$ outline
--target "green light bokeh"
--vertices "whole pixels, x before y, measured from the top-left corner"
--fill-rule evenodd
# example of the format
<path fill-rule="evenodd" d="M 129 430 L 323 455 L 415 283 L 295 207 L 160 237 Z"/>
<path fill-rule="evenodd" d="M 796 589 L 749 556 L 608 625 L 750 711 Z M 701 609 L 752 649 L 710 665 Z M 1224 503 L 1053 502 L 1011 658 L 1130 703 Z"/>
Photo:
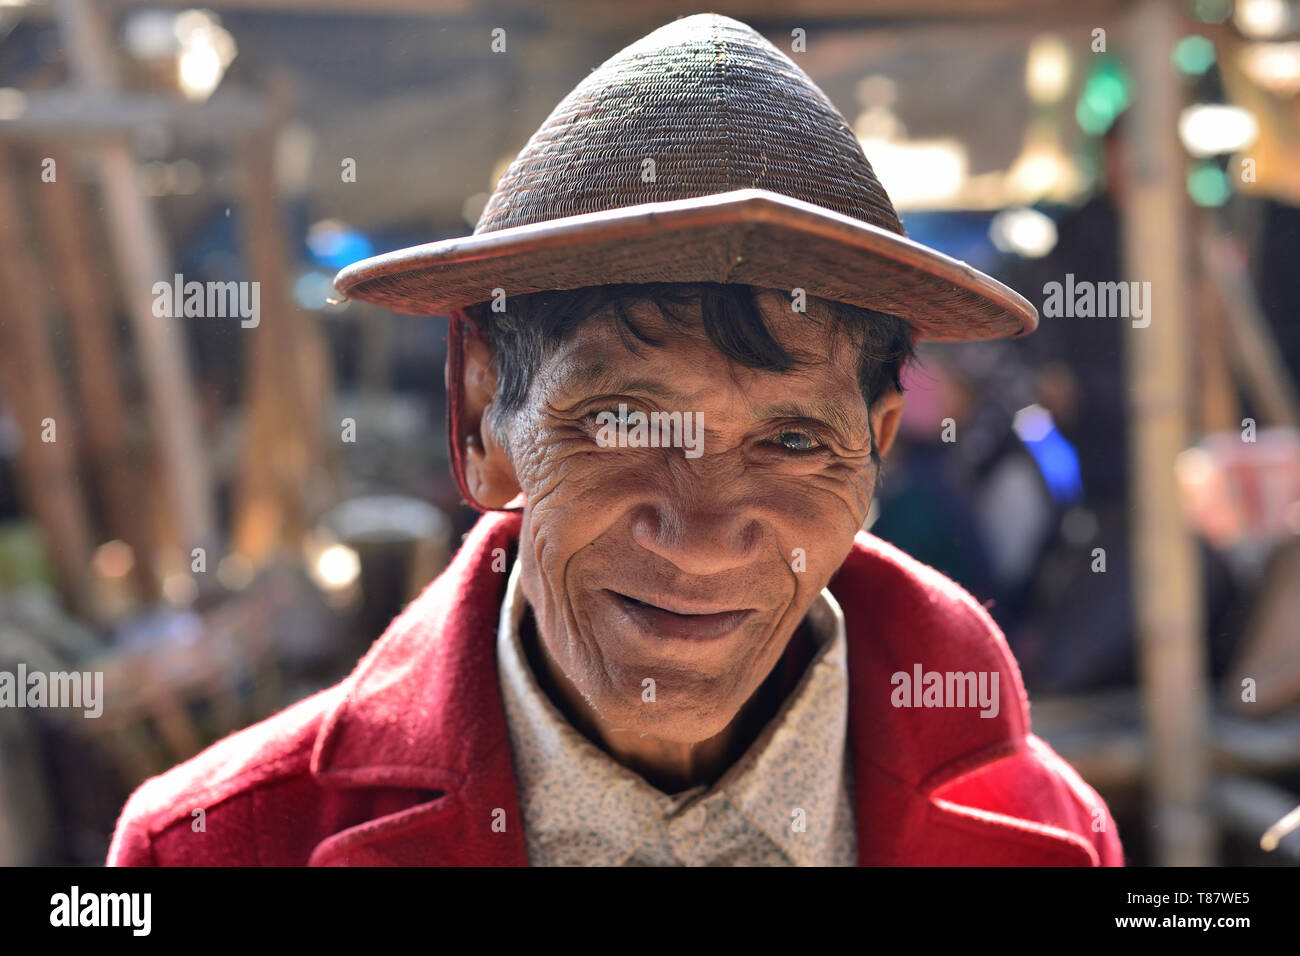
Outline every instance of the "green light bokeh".
<path fill-rule="evenodd" d="M 1189 170 L 1187 178 L 1187 186 L 1190 197 L 1196 205 L 1204 207 L 1216 207 L 1224 205 L 1231 196 L 1232 190 L 1226 176 L 1216 163 L 1212 162 L 1198 163 Z"/>

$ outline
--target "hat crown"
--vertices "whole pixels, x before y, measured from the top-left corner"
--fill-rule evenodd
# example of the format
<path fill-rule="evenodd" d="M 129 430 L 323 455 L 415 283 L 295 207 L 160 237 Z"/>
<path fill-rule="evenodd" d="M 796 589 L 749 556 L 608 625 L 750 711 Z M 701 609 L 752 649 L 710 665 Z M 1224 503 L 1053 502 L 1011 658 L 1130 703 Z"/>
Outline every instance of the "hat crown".
<path fill-rule="evenodd" d="M 722 15 L 702 14 L 673 21 L 620 51 L 585 78 L 559 103 L 501 177 L 476 226 L 475 234 L 633 205 L 693 198 L 752 187 L 770 190 L 847 215 L 901 235 L 905 233 L 896 212 L 844 117 L 802 69 L 748 25 Z"/>

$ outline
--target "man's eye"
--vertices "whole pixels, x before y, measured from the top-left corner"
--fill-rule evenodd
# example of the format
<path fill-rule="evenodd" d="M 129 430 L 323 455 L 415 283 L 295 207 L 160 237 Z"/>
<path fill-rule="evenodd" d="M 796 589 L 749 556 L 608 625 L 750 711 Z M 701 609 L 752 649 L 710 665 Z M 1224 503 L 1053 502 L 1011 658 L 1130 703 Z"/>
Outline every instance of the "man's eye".
<path fill-rule="evenodd" d="M 783 431 L 776 436 L 777 441 L 785 450 L 793 452 L 805 452 L 814 450 L 821 446 L 816 438 L 806 432 L 796 431 Z"/>
<path fill-rule="evenodd" d="M 625 406 L 621 409 L 616 407 L 604 408 L 598 408 L 588 413 L 585 417 L 598 426 L 606 424 L 617 426 L 622 423 L 631 424 L 628 417 L 633 413 Z"/>

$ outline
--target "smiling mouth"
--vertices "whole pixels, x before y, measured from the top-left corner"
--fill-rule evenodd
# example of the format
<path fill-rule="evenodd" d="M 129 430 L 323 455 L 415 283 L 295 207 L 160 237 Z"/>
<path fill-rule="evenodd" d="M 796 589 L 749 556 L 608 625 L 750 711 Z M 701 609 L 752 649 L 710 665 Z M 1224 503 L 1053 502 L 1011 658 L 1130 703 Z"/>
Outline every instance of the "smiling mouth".
<path fill-rule="evenodd" d="M 709 640 L 723 637 L 732 633 L 753 613 L 753 609 L 737 609 L 703 613 L 686 613 L 675 611 L 614 591 L 606 589 L 606 593 L 631 622 L 648 635 L 661 638 L 677 638 L 691 640 Z"/>

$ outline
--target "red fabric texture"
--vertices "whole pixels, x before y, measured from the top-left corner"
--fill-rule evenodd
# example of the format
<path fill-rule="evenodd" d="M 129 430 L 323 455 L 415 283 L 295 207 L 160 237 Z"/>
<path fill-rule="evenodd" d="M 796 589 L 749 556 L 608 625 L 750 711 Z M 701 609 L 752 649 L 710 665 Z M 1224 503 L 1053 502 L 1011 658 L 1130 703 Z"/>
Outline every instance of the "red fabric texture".
<path fill-rule="evenodd" d="M 196 757 L 140 785 L 122 811 L 108 856 L 109 865 L 527 865 L 527 857 L 496 662 L 496 629 L 507 576 L 493 569 L 494 559 L 514 553 L 522 519 L 517 513 L 491 512 L 480 518 L 449 567 L 394 621 L 346 680 L 215 744 Z M 1099 796 L 1029 728 L 1028 706 L 1018 669 L 997 626 L 964 589 L 864 531 L 830 586 L 845 612 L 849 639 L 850 721 L 860 865 L 1122 865 L 1122 852 L 1113 821 Z M 894 708 L 891 675 L 918 663 L 927 671 L 990 671 L 999 674 L 1000 708 L 996 717 L 980 718 L 978 708 Z"/>

